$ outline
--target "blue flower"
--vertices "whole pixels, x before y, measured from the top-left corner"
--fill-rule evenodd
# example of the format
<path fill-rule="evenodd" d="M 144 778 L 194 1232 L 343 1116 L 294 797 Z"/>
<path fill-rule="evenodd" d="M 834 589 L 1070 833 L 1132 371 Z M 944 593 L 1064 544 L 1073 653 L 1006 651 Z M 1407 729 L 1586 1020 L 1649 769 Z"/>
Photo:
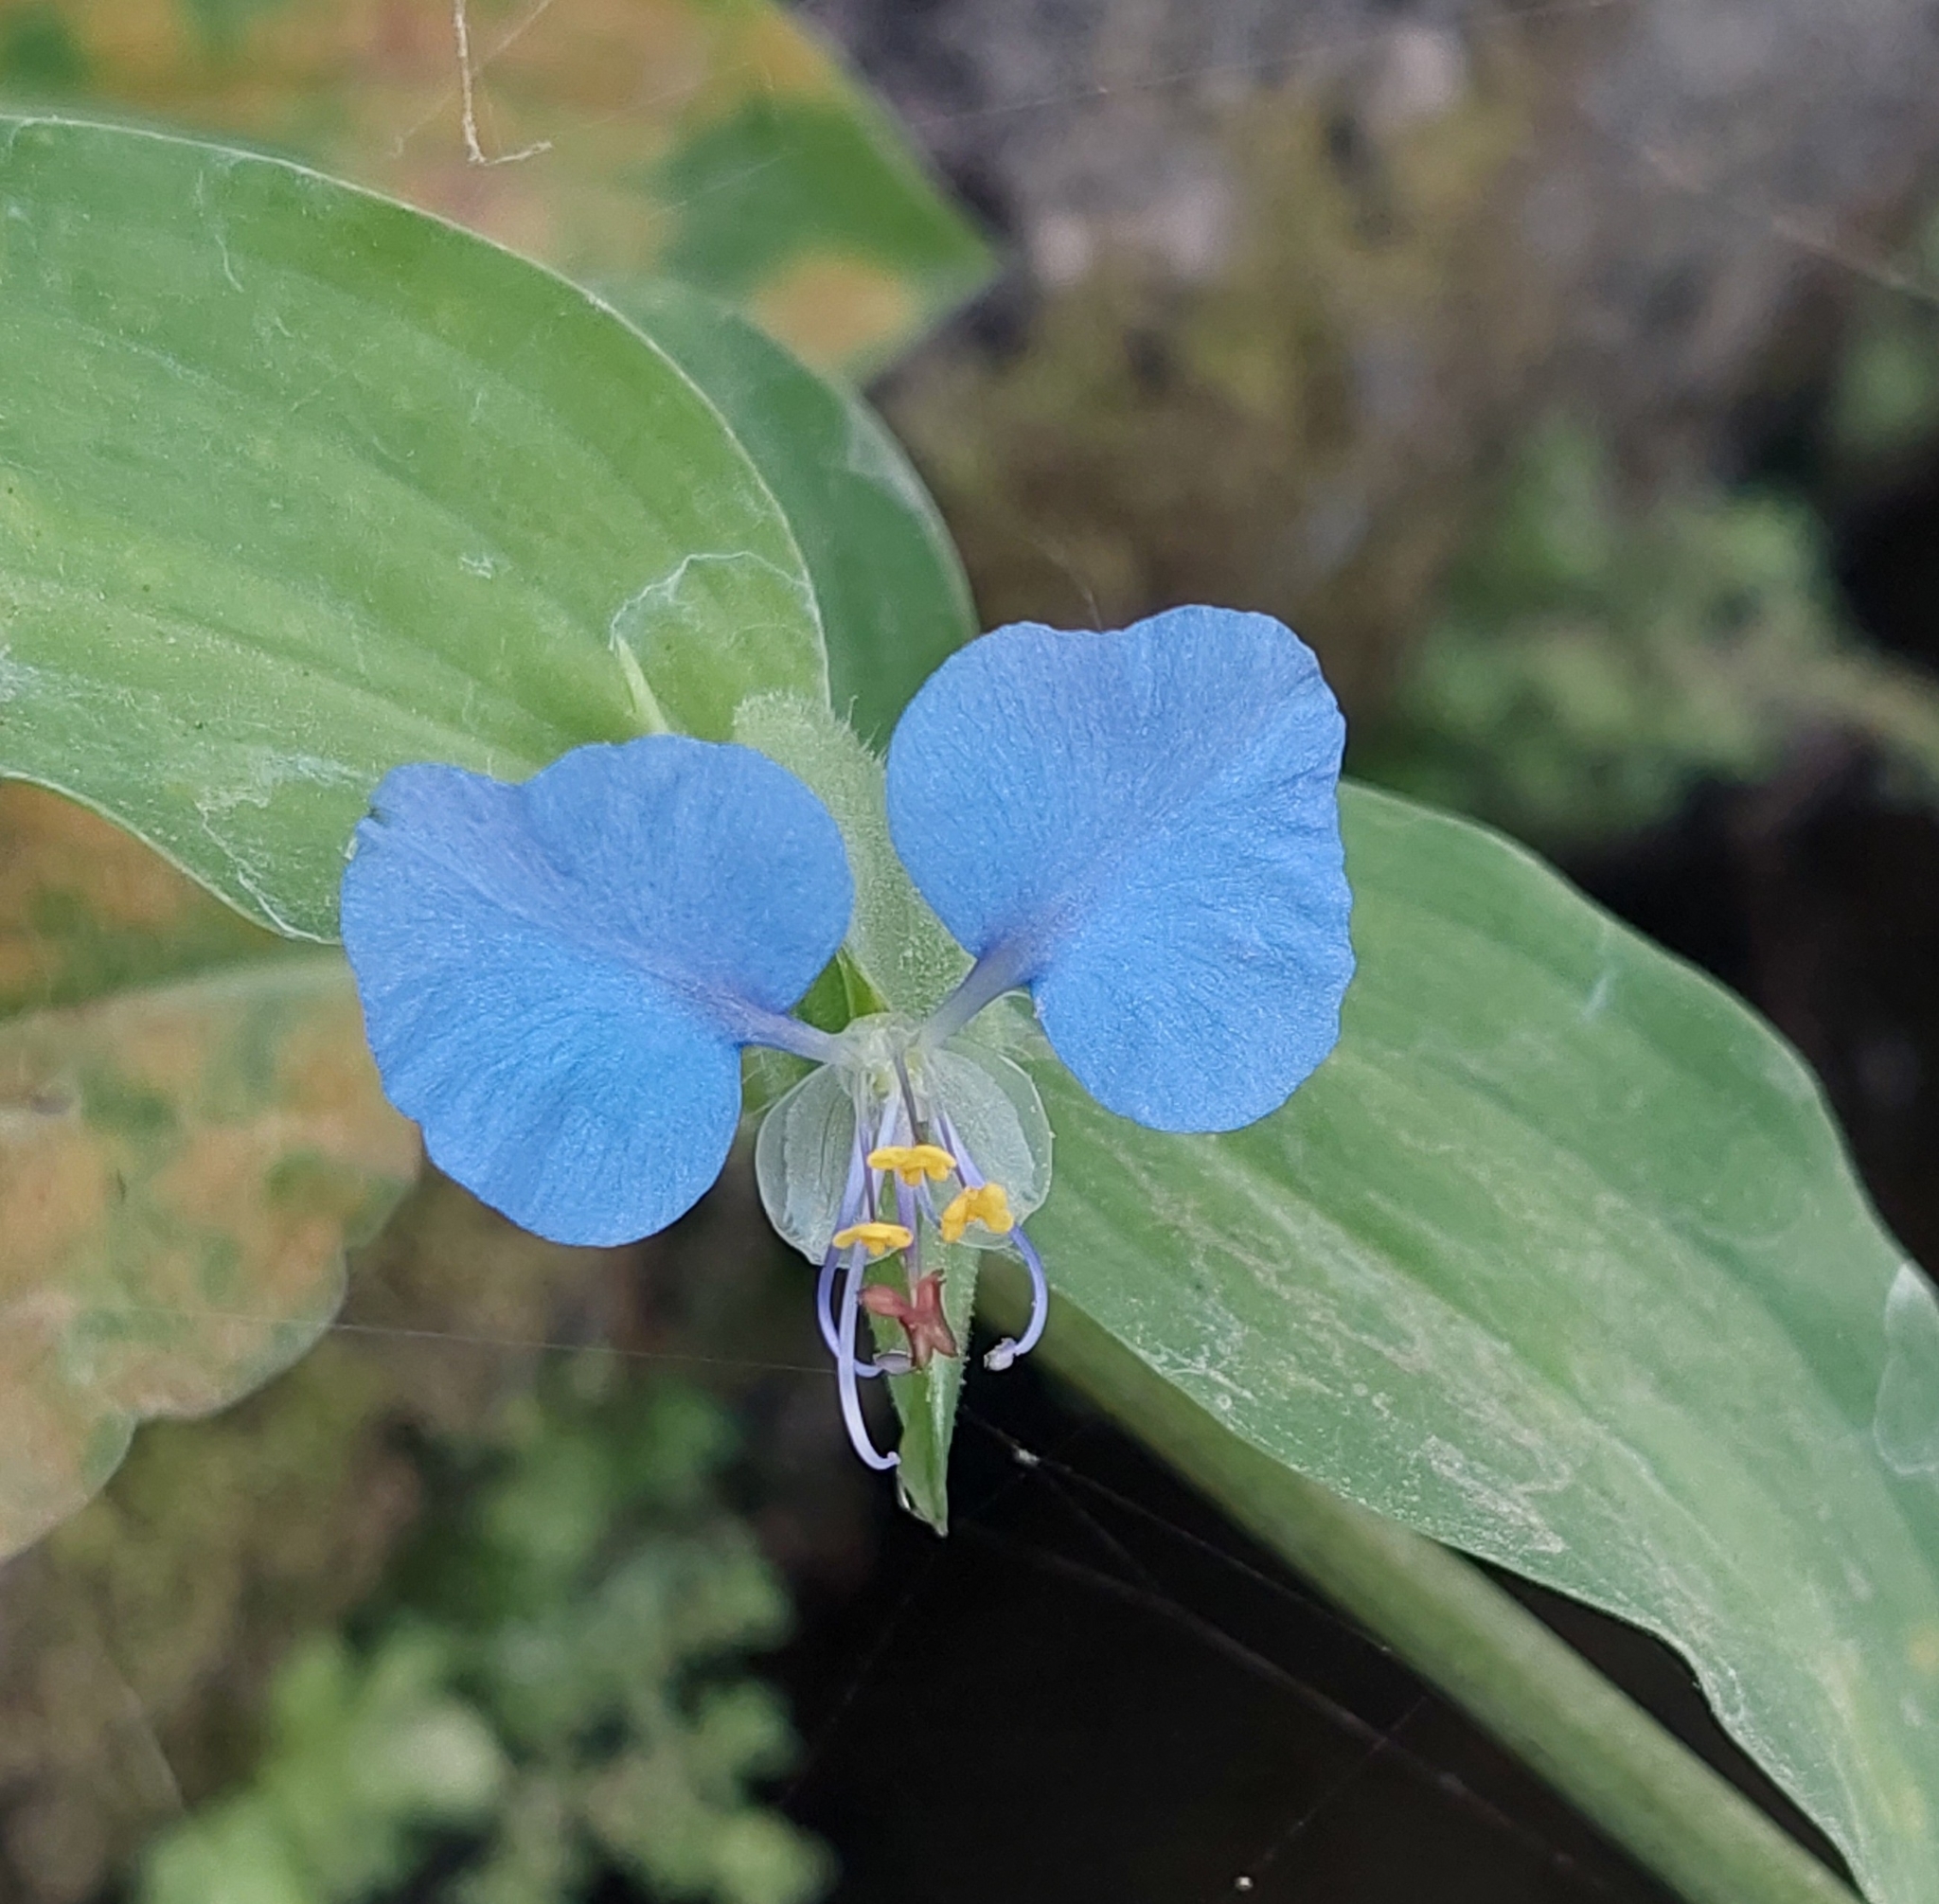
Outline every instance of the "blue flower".
<path fill-rule="evenodd" d="M 518 787 L 436 764 L 399 768 L 378 789 L 343 881 L 343 930 L 384 1085 L 444 1170 L 522 1225 L 560 1242 L 607 1245 L 654 1233 L 693 1205 L 721 1169 L 740 1117 L 740 1048 L 772 1045 L 819 1067 L 767 1116 L 757 1149 L 763 1196 L 779 1231 L 822 1266 L 817 1307 L 857 1450 L 885 1468 L 861 1419 L 859 1379 L 959 1352 L 924 1245 L 1011 1248 L 1036 1290 L 1028 1328 L 986 1359 L 1000 1368 L 1036 1343 L 1048 1309 L 1042 1267 L 1022 1226 L 1048 1192 L 1050 1132 L 1028 1076 L 971 1033 L 974 1017 L 1003 993 L 1028 990 L 1046 1039 L 1076 1077 L 1109 1110 L 1167 1132 L 1230 1130 L 1272 1112 L 1331 1050 L 1353 966 L 1336 798 L 1343 724 L 1310 650 L 1270 616 L 1187 607 L 1108 634 L 1014 625 L 979 639 L 938 668 L 904 712 L 889 749 L 885 788 L 891 837 L 915 886 L 974 962 L 959 987 L 925 1022 L 876 1016 L 831 1036 L 787 1015 L 843 943 L 855 896 L 840 831 L 818 799 L 794 776 L 751 750 L 667 736 L 578 749 Z M 900 1325 L 907 1354 L 857 1354 L 862 1309 Z M 904 1286 L 868 1280 L 871 1262 L 901 1256 Z"/>

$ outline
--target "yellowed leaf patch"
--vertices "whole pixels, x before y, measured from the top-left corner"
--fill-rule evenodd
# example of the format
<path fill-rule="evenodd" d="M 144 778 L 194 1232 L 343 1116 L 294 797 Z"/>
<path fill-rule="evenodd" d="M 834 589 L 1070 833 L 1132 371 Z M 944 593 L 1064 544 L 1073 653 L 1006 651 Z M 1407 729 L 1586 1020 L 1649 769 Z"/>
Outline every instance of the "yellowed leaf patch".
<path fill-rule="evenodd" d="M 98 815 L 54 793 L 23 782 L 0 782 L 0 1018 L 22 1009 L 77 1002 L 133 983 L 145 983 L 218 965 L 276 956 L 287 943 L 251 924 L 134 838 Z"/>
<path fill-rule="evenodd" d="M 345 1244 L 372 1230 L 417 1171 L 417 1133 L 384 1100 L 366 1049 L 347 969 L 339 955 L 309 953 L 0 1022 L 0 1555 L 22 1548 L 97 1490 L 117 1464 L 139 1418 L 206 1414 L 232 1401 L 297 1359 L 328 1324 L 343 1295 Z"/>

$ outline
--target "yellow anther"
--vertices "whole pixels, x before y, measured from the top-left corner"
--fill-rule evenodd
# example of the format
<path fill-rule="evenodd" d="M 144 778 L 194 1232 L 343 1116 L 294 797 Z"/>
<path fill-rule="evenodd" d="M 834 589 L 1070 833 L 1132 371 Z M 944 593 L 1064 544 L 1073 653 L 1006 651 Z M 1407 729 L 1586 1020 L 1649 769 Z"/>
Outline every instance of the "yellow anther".
<path fill-rule="evenodd" d="M 860 1243 L 870 1260 L 908 1248 L 913 1241 L 912 1232 L 901 1224 L 883 1221 L 863 1221 L 836 1233 L 832 1239 L 833 1246 L 842 1250 Z"/>
<path fill-rule="evenodd" d="M 924 1179 L 940 1180 L 954 1172 L 955 1161 L 949 1151 L 934 1144 L 923 1143 L 911 1146 L 882 1146 L 868 1152 L 866 1163 L 871 1169 L 894 1172 L 904 1185 L 918 1185 Z"/>
<path fill-rule="evenodd" d="M 999 1183 L 990 1183 L 976 1187 L 964 1189 L 945 1207 L 938 1221 L 944 1242 L 953 1243 L 959 1240 L 971 1220 L 979 1221 L 993 1234 L 1005 1236 L 1015 1225 L 1005 1190 Z"/>

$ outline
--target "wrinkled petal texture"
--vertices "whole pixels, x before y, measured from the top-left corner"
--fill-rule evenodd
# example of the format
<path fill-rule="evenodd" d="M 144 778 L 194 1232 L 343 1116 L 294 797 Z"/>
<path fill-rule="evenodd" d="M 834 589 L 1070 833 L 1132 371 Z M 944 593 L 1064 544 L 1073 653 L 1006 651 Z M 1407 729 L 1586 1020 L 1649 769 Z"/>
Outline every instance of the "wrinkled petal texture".
<path fill-rule="evenodd" d="M 949 660 L 915 697 L 893 737 L 886 776 L 893 841 L 921 894 L 970 952 L 1016 961 L 1051 1043 L 1076 1077 L 1107 1108 L 1161 1130 L 1233 1130 L 1270 1112 L 1320 1063 L 1338 1039 L 1340 1004 L 1353 969 L 1336 792 L 1344 724 L 1310 649 L 1268 615 L 1184 607 L 1113 632 L 1062 632 L 1023 623 L 990 632 Z"/>
<path fill-rule="evenodd" d="M 738 1047 L 798 999 L 840 945 L 852 903 L 852 883 L 837 827 L 817 799 L 793 776 L 750 750 L 660 735 L 620 745 L 582 746 L 516 787 L 440 764 L 400 767 L 379 786 L 343 881 L 343 930 L 377 1060 L 391 1100 L 422 1126 L 429 1153 L 441 1168 L 522 1226 L 559 1242 L 611 1245 L 656 1232 L 691 1206 L 720 1173 L 740 1110 Z"/>

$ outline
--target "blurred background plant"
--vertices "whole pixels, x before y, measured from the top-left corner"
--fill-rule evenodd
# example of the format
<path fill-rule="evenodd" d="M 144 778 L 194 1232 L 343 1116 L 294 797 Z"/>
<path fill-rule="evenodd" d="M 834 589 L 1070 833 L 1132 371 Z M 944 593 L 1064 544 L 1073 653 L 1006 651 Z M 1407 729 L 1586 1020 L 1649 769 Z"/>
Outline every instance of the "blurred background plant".
<path fill-rule="evenodd" d="M 1484 521 L 1449 575 L 1441 607 L 1406 660 L 1388 717 L 1356 750 L 1357 769 L 1415 796 L 1474 813 L 1554 853 L 1574 853 L 1665 823 L 1703 782 L 1747 785 L 1770 777 L 1811 737 L 1842 733 L 1872 746 L 1908 798 L 1939 796 L 1939 685 L 1929 672 L 1878 652 L 1853 627 L 1833 574 L 1827 525 L 1803 496 L 1766 485 L 1732 490 L 1712 482 L 1626 497 L 1608 447 L 1590 428 L 1557 418 L 1525 445 L 1491 519 Z"/>
<path fill-rule="evenodd" d="M 609 1870 L 629 1873 L 658 1895 L 720 1904 L 805 1904 L 827 1889 L 826 1854 L 756 1797 L 756 1788 L 791 1765 L 793 1737 L 774 1693 L 746 1671 L 745 1655 L 776 1646 L 790 1626 L 786 1589 L 721 1492 L 734 1431 L 720 1404 L 676 1379 L 630 1381 L 614 1357 L 588 1350 L 507 1404 L 487 1432 L 425 1447 L 419 1456 L 436 1478 L 426 1515 L 376 1595 L 333 1630 L 300 1638 L 270 1686 L 265 1744 L 246 1780 L 165 1832 L 144 1854 L 141 1904 L 357 1904 L 407 1890 L 416 1873 L 435 1869 L 459 1904 L 567 1904 Z"/>
<path fill-rule="evenodd" d="M 1824 446 L 1834 477 L 1871 483 L 1906 473 L 1906 464 L 1929 453 L 1939 433 L 1939 307 L 1926 291 L 1939 281 L 1939 209 L 1921 219 L 1904 251 L 1900 281 L 1873 285 L 1861 294 L 1848 338 L 1833 369 L 1824 421 Z"/>

